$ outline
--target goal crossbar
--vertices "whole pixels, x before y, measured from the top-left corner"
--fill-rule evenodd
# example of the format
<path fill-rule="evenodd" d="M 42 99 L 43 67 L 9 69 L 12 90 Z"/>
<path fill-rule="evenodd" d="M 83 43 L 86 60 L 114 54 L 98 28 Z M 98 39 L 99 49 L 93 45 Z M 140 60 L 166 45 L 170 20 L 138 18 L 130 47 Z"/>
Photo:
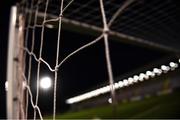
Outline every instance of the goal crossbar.
<path fill-rule="evenodd" d="M 180 51 L 180 50 L 177 49 L 172 47 L 157 43 L 150 41 L 137 37 L 136 37 L 126 34 L 119 32 L 117 32 L 113 30 L 109 30 L 109 34 L 113 40 L 120 41 L 120 42 L 134 44 L 140 46 L 147 47 L 153 49 L 162 50 L 160 51 L 170 52 L 179 53 Z M 63 17 L 62 21 L 63 23 L 64 28 L 70 30 L 78 32 L 78 31 L 82 33 L 83 30 L 83 32 L 87 31 L 87 33 L 91 33 L 92 35 L 96 35 L 102 33 L 103 29 L 103 28 L 93 25 L 88 24 L 83 22 L 78 22 L 80 21 L 70 19 Z M 43 20 L 44 13 L 42 12 L 38 12 L 38 24 L 42 24 Z M 50 22 L 46 23 L 48 28 L 48 25 L 50 25 L 54 27 L 54 28 L 58 28 L 58 21 L 48 21 Z M 47 17 L 49 20 L 58 18 L 58 16 L 56 15 L 51 14 L 47 13 Z M 31 10 L 26 10 L 29 11 Z M 41 27 L 40 25 L 39 27 Z"/>

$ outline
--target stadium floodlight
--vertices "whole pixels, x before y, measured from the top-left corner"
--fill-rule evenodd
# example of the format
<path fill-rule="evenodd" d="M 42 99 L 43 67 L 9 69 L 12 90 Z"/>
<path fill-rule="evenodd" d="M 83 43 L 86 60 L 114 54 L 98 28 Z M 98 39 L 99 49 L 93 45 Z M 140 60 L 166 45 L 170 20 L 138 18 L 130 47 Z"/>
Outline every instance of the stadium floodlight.
<path fill-rule="evenodd" d="M 52 85 L 52 81 L 50 77 L 44 77 L 42 78 L 41 78 L 40 82 L 40 86 L 41 88 L 47 90 L 45 89 L 49 89 Z"/>
<path fill-rule="evenodd" d="M 119 88 L 119 84 L 118 83 L 114 83 L 114 88 L 117 89 Z"/>
<path fill-rule="evenodd" d="M 139 81 L 143 81 L 145 79 L 146 75 L 144 73 L 140 73 L 139 76 Z"/>
<path fill-rule="evenodd" d="M 109 98 L 108 101 L 111 105 L 112 102 L 112 98 Z"/>
<path fill-rule="evenodd" d="M 150 76 L 148 74 L 147 76 L 147 71 L 144 77 L 145 80 L 148 80 Z"/>
<path fill-rule="evenodd" d="M 165 74 L 166 73 L 170 70 L 170 67 L 168 66 L 162 65 L 161 68 Z"/>
<path fill-rule="evenodd" d="M 110 86 L 108 86 L 110 85 L 106 86 L 102 88 L 101 87 L 101 92 L 102 94 L 106 93 L 110 91 Z"/>
<path fill-rule="evenodd" d="M 178 68 L 178 64 L 173 62 L 170 62 L 169 64 L 171 68 L 171 70 L 176 70 L 174 69 Z"/>
<path fill-rule="evenodd" d="M 154 68 L 153 71 L 149 71 L 149 70 L 144 73 L 140 73 L 138 77 L 138 75 L 134 75 L 133 77 L 129 77 L 128 79 L 122 79 L 124 80 L 117 82 L 119 83 L 114 83 L 113 87 L 116 89 L 119 89 L 130 85 L 136 82 L 141 81 L 148 80 L 151 76 L 152 78 L 156 76 L 156 75 L 160 75 L 163 73 L 161 72 L 167 73 L 172 67 L 177 68 L 178 66 L 178 64 L 173 62 L 171 62 L 170 61 L 169 66 L 162 65 L 161 68 L 162 69 L 156 68 Z M 67 99 L 66 102 L 66 103 L 71 104 L 75 103 L 91 98 L 99 95 L 102 94 L 106 93 L 110 91 L 110 85 L 108 85 L 103 87 L 92 91 L 75 97 Z M 112 100 L 110 97 L 108 100 L 109 104 L 110 102 L 111 104 Z M 180 63 L 180 58 L 179 61 Z"/>
<path fill-rule="evenodd" d="M 128 85 L 128 81 L 129 80 L 125 79 L 123 81 L 124 86 L 128 86 L 129 84 Z"/>
<path fill-rule="evenodd" d="M 120 88 L 124 87 L 124 85 L 122 81 L 119 81 L 118 83 Z"/>
<path fill-rule="evenodd" d="M 162 70 L 157 68 L 154 68 L 153 71 L 155 74 L 160 75 L 162 74 Z"/>
<path fill-rule="evenodd" d="M 133 84 L 134 80 L 132 77 L 129 77 L 128 80 L 128 84 Z"/>
<path fill-rule="evenodd" d="M 138 82 L 139 78 L 139 76 L 135 75 L 133 77 L 135 83 Z"/>
<path fill-rule="evenodd" d="M 146 74 L 148 76 L 153 77 L 151 78 L 155 77 L 155 73 L 150 71 L 147 71 Z"/>
<path fill-rule="evenodd" d="M 45 24 L 46 27 L 50 29 L 54 28 L 54 25 L 50 24 Z"/>
<path fill-rule="evenodd" d="M 8 91 L 8 81 L 6 81 L 5 84 L 5 90 Z"/>

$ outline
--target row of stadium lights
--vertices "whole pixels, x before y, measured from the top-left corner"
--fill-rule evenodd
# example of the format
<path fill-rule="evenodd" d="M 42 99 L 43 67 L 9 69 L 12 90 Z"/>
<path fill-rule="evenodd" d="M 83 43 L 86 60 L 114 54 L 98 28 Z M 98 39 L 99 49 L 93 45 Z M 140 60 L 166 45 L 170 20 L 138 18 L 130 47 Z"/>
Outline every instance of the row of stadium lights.
<path fill-rule="evenodd" d="M 129 77 L 129 78 L 123 80 L 116 83 L 114 83 L 114 89 L 119 89 L 127 86 L 132 85 L 136 83 L 141 82 L 145 80 L 147 80 L 151 78 L 154 78 L 155 76 L 159 76 L 163 73 L 167 73 L 167 72 L 175 70 L 177 67 L 178 69 L 178 63 L 172 62 L 170 62 L 168 66 L 164 65 L 163 66 L 162 64 L 160 68 L 155 68 L 151 71 L 146 71 L 145 73 L 141 73 L 138 75 L 134 75 L 133 77 Z M 81 95 L 71 98 L 67 99 L 66 102 L 67 104 L 71 104 L 79 102 L 93 97 L 98 96 L 102 94 L 104 94 L 108 92 L 110 92 L 110 85 L 107 85 L 107 86 L 97 89 Z M 178 62 L 180 63 L 180 58 Z"/>

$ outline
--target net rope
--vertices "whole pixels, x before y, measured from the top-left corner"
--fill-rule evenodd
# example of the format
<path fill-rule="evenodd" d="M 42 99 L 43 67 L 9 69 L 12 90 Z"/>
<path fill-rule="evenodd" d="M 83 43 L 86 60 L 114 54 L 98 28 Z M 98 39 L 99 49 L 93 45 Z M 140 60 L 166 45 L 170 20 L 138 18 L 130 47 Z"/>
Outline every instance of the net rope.
<path fill-rule="evenodd" d="M 176 4 L 176 2 L 172 1 L 152 0 L 152 1 L 145 0 L 143 1 L 137 1 L 132 4 L 128 9 L 124 11 L 120 17 L 119 16 L 113 24 L 111 30 L 113 30 L 119 33 L 121 33 L 144 39 L 142 40 L 145 41 L 149 41 L 153 42 L 157 44 L 157 43 L 168 46 L 171 45 L 170 47 L 173 48 L 179 48 L 177 44 L 173 43 L 180 41 L 177 39 L 179 35 L 179 33 L 175 31 L 178 29 L 180 24 L 177 21 L 178 13 L 178 8 Z M 100 20 L 101 19 L 99 15 L 98 8 L 99 7 L 94 5 L 96 1 L 95 0 L 91 0 L 86 4 L 82 2 L 76 1 L 73 3 L 73 7 L 70 8 L 65 16 L 66 18 L 81 22 L 82 23 L 86 23 L 90 25 L 94 25 L 100 27 L 102 26 Z M 108 20 L 109 20 L 112 14 L 119 8 L 123 1 L 112 1 L 106 0 L 108 1 L 104 1 Z M 171 40 L 176 41 L 169 44 L 168 43 L 167 45 L 168 41 L 173 41 Z M 86 11 L 89 10 L 88 12 L 83 12 Z M 133 28 L 138 28 L 137 30 Z M 164 34 L 164 33 L 168 33 L 169 34 Z"/>
<path fill-rule="evenodd" d="M 37 75 L 37 79 L 36 84 L 37 85 L 36 88 L 36 98 L 35 105 L 37 106 L 38 105 L 39 93 L 39 85 L 40 73 L 41 61 L 38 61 Z M 40 45 L 39 56 L 41 59 L 43 46 L 44 38 L 44 31 L 45 27 L 43 24 L 41 32 L 41 40 Z M 47 12 L 49 1 L 50 0 L 47 0 L 46 3 L 44 14 L 44 18 L 43 21 L 47 20 L 46 19 Z M 34 119 L 36 119 L 36 109 L 34 109 Z"/>
<path fill-rule="evenodd" d="M 29 29 L 32 29 L 32 35 L 31 42 L 32 42 L 30 50 L 28 48 L 26 44 L 24 47 L 18 46 L 21 47 L 19 48 L 24 50 L 27 55 L 29 56 L 28 69 L 28 74 L 26 78 L 25 72 L 22 72 L 22 75 L 26 84 L 27 93 L 26 98 L 26 118 L 28 118 L 28 104 L 29 104 L 28 100 L 30 96 L 30 102 L 34 110 L 34 119 L 36 119 L 36 112 L 38 112 L 40 119 L 43 119 L 40 108 L 38 107 L 39 91 L 39 80 L 41 73 L 41 64 L 42 64 L 46 65 L 49 70 L 50 71 L 54 73 L 54 84 L 53 105 L 53 119 L 56 119 L 56 99 L 57 89 L 58 75 L 58 71 L 63 63 L 67 61 L 69 59 L 74 55 L 84 49 L 95 44 L 99 41 L 103 39 L 105 48 L 104 48 L 106 63 L 108 73 L 108 77 L 109 83 L 111 90 L 111 96 L 113 104 L 116 104 L 115 90 L 114 87 L 113 72 L 111 64 L 110 53 L 108 38 L 109 36 L 110 28 L 113 27 L 112 25 L 117 22 L 117 18 L 119 18 L 123 13 L 131 4 L 135 2 L 135 0 L 126 0 L 121 7 L 116 10 L 113 14 L 110 19 L 109 18 L 108 20 L 106 15 L 109 13 L 105 11 L 104 5 L 105 5 L 103 0 L 99 0 L 99 6 L 101 13 L 102 20 L 103 26 L 102 25 L 103 30 L 102 32 L 97 38 L 86 44 L 77 49 L 65 57 L 63 60 L 59 61 L 59 53 L 61 37 L 61 33 L 62 17 L 64 16 L 64 12 L 66 12 L 67 11 L 69 6 L 75 1 L 73 0 L 69 1 L 64 8 L 64 0 L 61 0 L 60 5 L 59 14 L 57 18 L 49 19 L 47 19 L 47 15 L 49 4 L 49 0 L 46 0 L 43 20 L 42 24 L 38 24 L 37 21 L 38 14 L 40 6 L 40 4 L 44 2 L 44 1 L 39 0 L 35 5 L 34 0 L 32 0 L 30 6 L 30 12 L 25 14 L 26 15 L 28 16 L 28 23 L 26 27 L 25 41 L 27 42 L 28 41 L 29 33 Z M 58 22 L 58 34 L 57 38 L 56 55 L 56 61 L 55 66 L 51 66 L 42 56 L 43 47 L 44 39 L 44 30 L 46 26 L 45 25 L 50 22 Z M 33 97 L 30 86 L 30 82 L 32 78 L 31 76 L 32 66 L 32 59 L 33 59 L 38 63 L 36 81 L 37 82 L 36 91 L 35 102 L 33 101 Z M 37 56 L 34 52 L 34 44 L 36 41 L 35 37 L 36 27 L 38 27 L 42 28 L 41 31 L 40 48 L 38 58 Z M 93 2 L 93 0 L 89 0 L 84 6 L 73 11 L 72 14 L 79 11 Z M 132 20 L 127 21 L 125 21 L 130 23 L 130 25 Z M 32 12 L 35 7 L 35 13 Z M 88 13 L 88 16 L 91 16 L 90 13 Z M 33 14 L 35 15 L 34 16 L 33 20 L 32 19 Z M 22 0 L 21 3 L 25 2 Z M 31 23 L 33 21 L 33 26 Z M 27 5 L 25 9 L 27 9 Z M 144 23 L 141 25 L 145 24 L 147 23 Z M 146 22 L 150 22 L 150 19 L 149 21 Z M 143 17 L 143 12 L 142 15 Z M 69 16 L 71 15 L 70 13 Z"/>

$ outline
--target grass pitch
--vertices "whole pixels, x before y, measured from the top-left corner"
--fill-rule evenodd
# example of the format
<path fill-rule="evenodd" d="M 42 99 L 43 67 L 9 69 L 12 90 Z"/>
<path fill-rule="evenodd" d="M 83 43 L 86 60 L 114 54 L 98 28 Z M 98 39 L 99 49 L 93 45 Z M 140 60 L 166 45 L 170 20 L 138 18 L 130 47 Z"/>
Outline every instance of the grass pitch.
<path fill-rule="evenodd" d="M 136 119 L 134 118 L 141 119 L 150 119 L 154 118 L 161 119 L 180 118 L 180 91 L 177 91 L 175 92 L 167 95 L 163 95 L 155 97 L 146 98 L 143 100 L 131 102 L 124 103 L 118 104 L 117 108 L 116 109 L 116 113 L 111 112 L 113 111 L 113 109 L 111 105 L 110 105 L 88 109 L 83 110 L 75 112 L 68 112 L 64 114 L 59 115 L 58 114 L 56 118 L 59 119 L 96 119 L 94 118 L 107 119 L 117 118 L 126 119 Z M 51 117 L 46 117 L 49 118 Z"/>

